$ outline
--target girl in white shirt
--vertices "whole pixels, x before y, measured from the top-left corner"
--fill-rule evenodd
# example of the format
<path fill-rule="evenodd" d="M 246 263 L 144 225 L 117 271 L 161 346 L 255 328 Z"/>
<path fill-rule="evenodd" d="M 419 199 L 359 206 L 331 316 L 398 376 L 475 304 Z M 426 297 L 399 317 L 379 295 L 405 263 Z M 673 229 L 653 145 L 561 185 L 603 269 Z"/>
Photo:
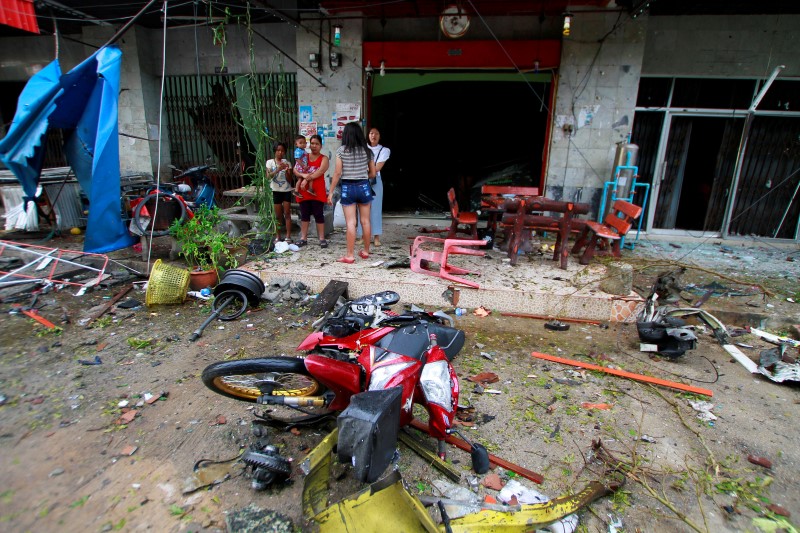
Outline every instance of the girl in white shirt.
<path fill-rule="evenodd" d="M 270 181 L 270 186 L 272 191 L 274 207 L 277 220 L 279 221 L 283 220 L 285 228 L 285 240 L 290 243 L 291 229 L 291 192 L 293 189 L 291 181 L 292 177 L 292 170 L 289 161 L 285 159 L 287 147 L 283 142 L 279 142 L 275 148 L 274 158 L 266 162 L 267 177 Z"/>
<path fill-rule="evenodd" d="M 382 233 L 382 206 L 384 187 L 381 175 L 381 170 L 386 162 L 389 158 L 391 153 L 390 149 L 380 144 L 381 133 L 377 127 L 372 127 L 369 131 L 368 136 L 369 146 L 373 153 L 377 173 L 375 182 L 372 186 L 375 195 L 371 204 L 370 220 L 371 222 L 371 231 L 374 237 L 374 246 L 381 246 L 380 237 Z M 362 230 L 359 225 L 359 237 Z"/>

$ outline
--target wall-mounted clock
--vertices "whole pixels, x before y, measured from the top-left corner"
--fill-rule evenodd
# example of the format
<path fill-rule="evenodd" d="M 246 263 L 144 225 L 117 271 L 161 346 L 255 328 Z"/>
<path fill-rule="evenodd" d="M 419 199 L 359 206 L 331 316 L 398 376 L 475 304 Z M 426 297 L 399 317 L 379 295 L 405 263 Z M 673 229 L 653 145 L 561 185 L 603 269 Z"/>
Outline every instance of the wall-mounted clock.
<path fill-rule="evenodd" d="M 464 35 L 468 30 L 470 22 L 470 17 L 456 5 L 450 5 L 443 10 L 440 19 L 440 28 L 444 35 L 450 38 L 458 38 Z"/>

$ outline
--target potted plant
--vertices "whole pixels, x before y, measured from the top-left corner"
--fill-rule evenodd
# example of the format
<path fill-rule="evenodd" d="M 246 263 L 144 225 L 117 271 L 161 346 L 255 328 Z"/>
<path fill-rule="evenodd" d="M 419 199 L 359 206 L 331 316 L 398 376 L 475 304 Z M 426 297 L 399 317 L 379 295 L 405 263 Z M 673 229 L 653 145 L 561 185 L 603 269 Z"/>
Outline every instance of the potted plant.
<path fill-rule="evenodd" d="M 238 262 L 233 252 L 240 244 L 240 239 L 217 229 L 218 225 L 225 220 L 218 207 L 199 206 L 194 212 L 194 216 L 184 221 L 177 220 L 170 226 L 170 234 L 176 239 L 181 249 L 180 253 L 184 258 L 191 268 L 190 287 L 194 290 L 216 285 L 219 278 L 219 271 L 238 266 Z"/>

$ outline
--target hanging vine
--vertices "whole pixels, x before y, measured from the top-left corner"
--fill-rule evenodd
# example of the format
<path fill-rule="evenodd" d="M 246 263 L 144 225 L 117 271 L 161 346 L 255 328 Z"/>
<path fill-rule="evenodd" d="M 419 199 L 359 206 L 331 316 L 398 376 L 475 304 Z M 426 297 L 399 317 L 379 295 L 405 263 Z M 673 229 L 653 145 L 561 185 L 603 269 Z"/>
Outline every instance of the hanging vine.
<path fill-rule="evenodd" d="M 224 48 L 227 44 L 226 25 L 232 23 L 242 26 L 246 29 L 249 58 L 249 72 L 235 77 L 229 82 L 234 95 L 233 102 L 238 112 L 234 119 L 251 139 L 253 148 L 250 154 L 254 161 L 253 166 L 243 169 L 243 176 L 248 179 L 254 190 L 254 195 L 251 201 L 258 217 L 257 230 L 260 236 L 275 236 L 278 230 L 278 222 L 275 216 L 272 192 L 269 179 L 266 173 L 266 161 L 272 157 L 272 147 L 276 140 L 270 133 L 266 119 L 267 101 L 265 103 L 266 87 L 274 83 L 280 84 L 276 94 L 281 95 L 285 93 L 286 80 L 282 62 L 278 56 L 273 58 L 266 84 L 259 83 L 257 75 L 257 62 L 254 43 L 254 31 L 251 24 L 251 7 L 248 1 L 245 16 L 234 16 L 226 7 L 224 19 L 221 23 L 213 28 L 214 44 L 220 46 L 223 67 L 225 62 Z M 283 98 L 278 98 L 270 104 L 281 114 L 289 114 L 289 111 L 280 107 Z M 209 2 L 209 13 L 214 7 Z"/>

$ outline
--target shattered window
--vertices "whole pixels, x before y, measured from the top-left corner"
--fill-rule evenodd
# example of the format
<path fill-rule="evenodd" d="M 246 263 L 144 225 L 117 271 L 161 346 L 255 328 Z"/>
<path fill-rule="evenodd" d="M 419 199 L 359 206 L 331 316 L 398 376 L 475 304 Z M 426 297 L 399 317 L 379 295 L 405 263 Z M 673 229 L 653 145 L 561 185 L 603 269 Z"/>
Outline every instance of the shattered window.
<path fill-rule="evenodd" d="M 668 102 L 670 92 L 672 83 L 672 78 L 648 78 L 644 77 L 640 79 L 636 105 L 638 107 L 666 107 Z"/>
<path fill-rule="evenodd" d="M 755 94 L 755 80 L 683 78 L 676 78 L 671 107 L 675 108 L 718 109 L 748 109 Z"/>
<path fill-rule="evenodd" d="M 769 110 L 772 111 L 800 111 L 800 80 L 782 80 L 778 79 L 773 82 L 757 109 L 761 111 Z"/>

